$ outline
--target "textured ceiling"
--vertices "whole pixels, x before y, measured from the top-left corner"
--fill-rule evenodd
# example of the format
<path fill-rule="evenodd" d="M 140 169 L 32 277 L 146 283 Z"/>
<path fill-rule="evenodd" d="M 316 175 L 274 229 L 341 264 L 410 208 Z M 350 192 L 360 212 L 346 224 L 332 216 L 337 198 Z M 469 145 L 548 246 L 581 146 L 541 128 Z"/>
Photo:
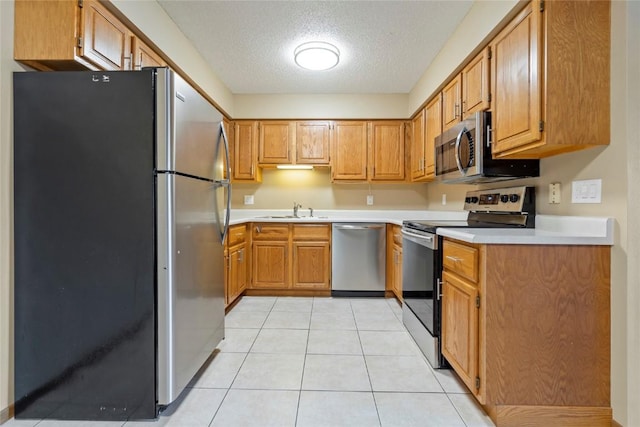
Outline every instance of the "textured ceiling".
<path fill-rule="evenodd" d="M 408 93 L 416 83 L 470 8 L 473 0 L 382 1 L 229 1 L 157 0 L 182 31 L 192 42 L 222 81 L 236 94 L 334 93 Z M 300 43 L 317 40 L 331 42 L 340 48 L 341 56 L 338 66 L 328 71 L 314 72 L 301 69 L 293 62 L 293 51 Z"/>

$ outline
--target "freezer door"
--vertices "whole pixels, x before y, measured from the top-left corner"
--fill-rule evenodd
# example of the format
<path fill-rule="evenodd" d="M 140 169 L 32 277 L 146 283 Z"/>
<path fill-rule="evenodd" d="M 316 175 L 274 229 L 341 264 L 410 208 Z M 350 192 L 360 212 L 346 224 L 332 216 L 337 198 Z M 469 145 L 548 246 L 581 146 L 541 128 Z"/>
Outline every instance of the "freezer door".
<path fill-rule="evenodd" d="M 178 75 L 169 70 L 161 68 L 157 70 L 157 105 L 160 128 L 158 132 L 158 171 L 172 171 L 187 175 L 213 180 L 221 178 L 216 176 L 216 147 L 220 128 L 222 121 L 222 114 L 201 95 Z"/>
<path fill-rule="evenodd" d="M 159 405 L 168 404 L 176 398 L 211 354 L 224 335 L 224 269 L 223 246 L 220 240 L 218 224 L 211 214 L 215 196 L 214 188 L 215 183 L 174 174 L 158 174 L 158 361 L 158 389 Z"/>

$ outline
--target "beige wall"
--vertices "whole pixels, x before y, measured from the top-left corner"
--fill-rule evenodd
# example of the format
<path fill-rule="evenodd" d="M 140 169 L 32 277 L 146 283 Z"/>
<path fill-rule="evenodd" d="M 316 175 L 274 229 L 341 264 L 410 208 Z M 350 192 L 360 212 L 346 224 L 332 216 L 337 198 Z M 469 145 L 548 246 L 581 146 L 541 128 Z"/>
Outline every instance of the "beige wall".
<path fill-rule="evenodd" d="M 155 1 L 125 0 L 111 0 L 112 4 L 118 9 L 144 34 L 162 51 L 169 57 L 174 64 L 187 75 L 204 91 L 213 99 L 221 110 L 230 116 L 234 117 L 234 99 L 233 95 L 226 86 L 213 72 L 187 38 L 177 27 L 159 4 Z"/>
<path fill-rule="evenodd" d="M 408 94 L 382 94 L 360 95 L 340 94 L 328 95 L 324 94 L 308 95 L 300 95 L 283 94 L 279 95 L 235 95 L 235 113 L 234 118 L 280 118 L 329 119 L 333 118 L 350 119 L 407 119 L 406 109 L 408 98 Z"/>
<path fill-rule="evenodd" d="M 11 107 L 12 103 L 11 74 L 16 67 L 13 60 L 13 1 L 0 1 L 0 423 L 6 414 L 6 409 L 13 400 L 13 388 L 10 379 L 13 371 L 12 332 L 12 277 L 13 273 L 12 262 L 12 182 L 12 121 Z"/>
<path fill-rule="evenodd" d="M 353 209 L 362 210 L 371 209 L 375 210 L 396 209 L 427 209 L 427 187 L 424 183 L 420 185 L 404 184 L 331 184 L 329 169 L 299 170 L 263 170 L 263 182 L 259 184 L 237 184 L 233 186 L 232 195 L 232 208 L 259 209 L 291 209 L 294 201 L 303 205 L 304 209 L 311 207 L 315 210 Z M 255 205 L 243 205 L 244 195 L 253 195 Z M 374 196 L 374 206 L 366 206 L 366 197 L 370 194 Z M 452 206 L 447 206 L 447 210 L 453 210 Z"/>
<path fill-rule="evenodd" d="M 542 161 L 542 178 L 524 181 L 537 187 L 539 213 L 555 214 L 610 216 L 616 219 L 615 245 L 612 249 L 612 403 L 615 419 L 627 427 L 640 425 L 640 318 L 640 266 L 640 222 L 635 219 L 640 207 L 637 187 L 640 183 L 640 143 L 635 126 L 640 115 L 639 65 L 640 49 L 637 43 L 626 42 L 640 39 L 640 2 L 614 1 L 612 5 L 612 121 L 611 143 L 609 147 L 562 155 Z M 399 109 L 404 101 L 405 117 L 414 112 L 490 31 L 516 4 L 516 0 L 476 2 L 465 21 L 473 19 L 474 27 L 457 31 L 409 95 L 361 97 L 346 96 L 308 97 L 251 95 L 233 96 L 203 63 L 201 58 L 176 29 L 156 3 L 151 1 L 113 0 L 114 5 L 122 11 L 226 110 L 233 117 L 305 118 L 322 117 L 341 118 L 368 117 L 358 109 L 366 104 L 371 117 L 400 117 Z M 11 71 L 21 69 L 12 61 L 13 27 L 13 0 L 0 0 L 0 412 L 13 402 L 12 369 L 12 225 L 12 200 Z M 327 171 L 313 171 L 307 187 L 294 182 L 289 175 L 267 170 L 262 185 L 235 186 L 233 207 L 242 207 L 243 194 L 255 194 L 255 208 L 290 208 L 294 200 L 317 209 L 366 209 L 365 198 L 369 191 L 368 185 L 330 185 Z M 374 209 L 420 208 L 453 210 L 461 207 L 465 186 L 421 184 L 392 186 L 372 185 L 371 190 L 375 200 Z M 603 182 L 603 203 L 598 205 L 576 205 L 569 203 L 571 180 L 601 178 Z M 559 206 L 546 204 L 547 185 L 552 182 L 562 183 L 562 202 Z M 447 206 L 441 204 L 442 194 L 447 194 Z M 282 108 L 273 108 L 282 101 Z M 324 106 L 311 105 L 321 101 Z M 627 213 L 633 221 L 627 222 Z"/>

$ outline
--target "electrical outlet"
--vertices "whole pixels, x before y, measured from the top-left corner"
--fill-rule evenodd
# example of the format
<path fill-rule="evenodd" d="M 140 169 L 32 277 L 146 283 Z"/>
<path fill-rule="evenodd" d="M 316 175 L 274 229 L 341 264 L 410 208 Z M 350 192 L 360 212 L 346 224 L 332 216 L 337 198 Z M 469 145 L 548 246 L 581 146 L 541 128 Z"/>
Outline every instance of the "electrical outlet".
<path fill-rule="evenodd" d="M 367 195 L 367 205 L 373 205 L 374 203 L 374 199 L 373 195 Z"/>
<path fill-rule="evenodd" d="M 549 204 L 559 204 L 561 200 L 561 187 L 560 183 L 552 183 L 550 184 L 549 185 Z"/>
<path fill-rule="evenodd" d="M 254 203 L 254 196 L 252 195 L 245 195 L 244 198 L 244 205 L 253 205 Z"/>
<path fill-rule="evenodd" d="M 442 194 L 442 205 L 446 205 L 447 201 L 447 196 L 446 194 Z"/>
<path fill-rule="evenodd" d="M 601 199 L 602 179 L 595 179 L 591 180 L 572 181 L 572 203 L 601 203 Z"/>

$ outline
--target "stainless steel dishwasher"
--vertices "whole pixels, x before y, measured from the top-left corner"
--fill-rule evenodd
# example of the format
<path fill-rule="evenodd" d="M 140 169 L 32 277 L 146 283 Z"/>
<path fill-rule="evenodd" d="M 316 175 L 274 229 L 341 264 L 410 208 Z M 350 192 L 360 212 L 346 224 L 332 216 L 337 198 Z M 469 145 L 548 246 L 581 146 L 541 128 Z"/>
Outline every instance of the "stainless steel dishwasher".
<path fill-rule="evenodd" d="M 332 232 L 332 296 L 384 296 L 386 279 L 386 227 L 384 223 L 333 223 Z"/>

